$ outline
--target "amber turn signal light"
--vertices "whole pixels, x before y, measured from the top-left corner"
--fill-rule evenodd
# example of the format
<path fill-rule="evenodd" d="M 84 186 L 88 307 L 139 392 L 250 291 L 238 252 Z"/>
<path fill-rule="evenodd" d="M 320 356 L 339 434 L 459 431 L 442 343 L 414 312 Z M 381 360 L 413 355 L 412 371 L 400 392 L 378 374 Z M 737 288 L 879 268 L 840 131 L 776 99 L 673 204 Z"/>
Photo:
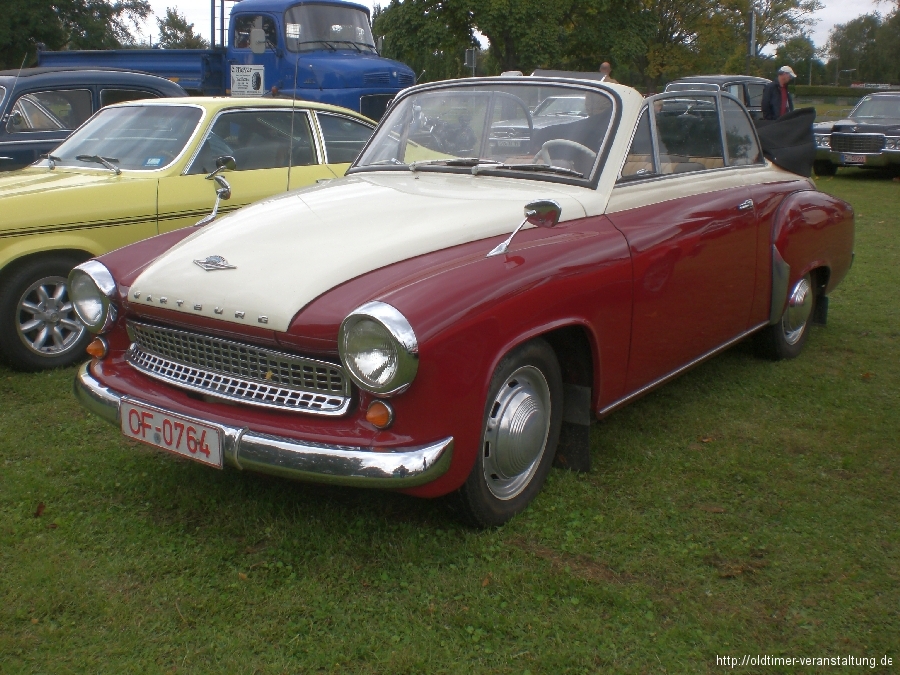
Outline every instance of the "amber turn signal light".
<path fill-rule="evenodd" d="M 102 359 L 108 354 L 108 345 L 105 339 L 101 337 L 97 337 L 87 346 L 86 350 L 89 355 L 96 359 Z"/>
<path fill-rule="evenodd" d="M 393 411 L 389 404 L 380 400 L 375 400 L 368 407 L 365 419 L 379 429 L 384 429 L 390 426 L 393 421 Z"/>

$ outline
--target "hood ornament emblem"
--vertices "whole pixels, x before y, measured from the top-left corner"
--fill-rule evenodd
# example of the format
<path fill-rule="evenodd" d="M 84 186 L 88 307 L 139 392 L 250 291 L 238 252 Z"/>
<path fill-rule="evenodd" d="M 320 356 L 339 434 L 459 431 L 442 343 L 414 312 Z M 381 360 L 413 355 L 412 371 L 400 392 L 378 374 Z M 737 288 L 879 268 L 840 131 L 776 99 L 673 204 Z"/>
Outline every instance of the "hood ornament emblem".
<path fill-rule="evenodd" d="M 206 271 L 209 271 L 225 269 L 236 269 L 236 266 L 229 264 L 227 260 L 221 256 L 213 255 L 201 260 L 194 260 L 193 262 Z"/>

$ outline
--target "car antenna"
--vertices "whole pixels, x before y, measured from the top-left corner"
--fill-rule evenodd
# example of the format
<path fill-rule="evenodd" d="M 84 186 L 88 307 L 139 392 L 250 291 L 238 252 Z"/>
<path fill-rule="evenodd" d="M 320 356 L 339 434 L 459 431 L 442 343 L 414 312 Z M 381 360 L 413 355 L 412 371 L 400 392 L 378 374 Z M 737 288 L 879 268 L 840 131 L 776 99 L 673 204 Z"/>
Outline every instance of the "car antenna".
<path fill-rule="evenodd" d="M 297 60 L 295 63 L 294 86 L 292 94 L 291 119 L 290 129 L 289 152 L 289 162 L 288 166 L 286 192 L 290 190 L 290 180 L 293 152 L 294 128 L 295 108 L 297 92 L 297 87 L 299 59 L 299 54 Z"/>
<path fill-rule="evenodd" d="M 19 69 L 18 70 L 10 91 L 11 98 L 14 94 L 16 85 L 22 70 L 24 68 L 24 64 L 27 58 L 27 48 Z"/>

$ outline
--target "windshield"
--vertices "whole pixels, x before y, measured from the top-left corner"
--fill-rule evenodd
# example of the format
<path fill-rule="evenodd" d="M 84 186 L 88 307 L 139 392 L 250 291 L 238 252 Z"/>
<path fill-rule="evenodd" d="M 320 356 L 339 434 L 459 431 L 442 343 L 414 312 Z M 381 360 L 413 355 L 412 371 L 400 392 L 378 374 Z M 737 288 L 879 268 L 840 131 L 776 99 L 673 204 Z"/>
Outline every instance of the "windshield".
<path fill-rule="evenodd" d="M 101 157 L 122 170 L 154 170 L 162 168 L 179 156 L 196 128 L 202 116 L 203 110 L 190 106 L 149 105 L 145 106 L 124 106 L 103 109 L 73 134 L 53 152 L 51 157 L 57 165 L 74 166 L 102 166 L 95 158 Z"/>
<path fill-rule="evenodd" d="M 533 116 L 547 115 L 558 115 L 585 116 L 585 99 L 582 95 L 578 97 L 552 97 L 546 99 L 534 109 Z"/>
<path fill-rule="evenodd" d="M 308 51 L 324 49 L 355 49 L 361 51 L 376 52 L 367 13 L 357 8 L 318 4 L 305 4 L 292 7 L 285 14 L 285 36 L 288 49 L 292 51 Z"/>
<path fill-rule="evenodd" d="M 719 86 L 714 84 L 706 83 L 673 83 L 666 86 L 665 90 L 666 92 L 689 91 L 715 91 L 719 90 Z"/>
<path fill-rule="evenodd" d="M 900 118 L 900 97 L 886 97 L 864 97 L 850 115 L 854 118 Z"/>
<path fill-rule="evenodd" d="M 598 155 L 608 131 L 614 107 L 611 97 L 601 92 L 555 85 L 514 84 L 505 82 L 467 85 L 425 90 L 405 98 L 388 112 L 354 169 L 386 170 L 443 170 L 487 173 L 492 171 L 521 172 L 523 177 L 544 179 L 553 176 L 588 181 L 598 170 Z M 530 110 L 539 108 L 549 98 L 580 99 L 584 107 L 583 116 L 564 115 L 540 117 L 539 124 Z"/>

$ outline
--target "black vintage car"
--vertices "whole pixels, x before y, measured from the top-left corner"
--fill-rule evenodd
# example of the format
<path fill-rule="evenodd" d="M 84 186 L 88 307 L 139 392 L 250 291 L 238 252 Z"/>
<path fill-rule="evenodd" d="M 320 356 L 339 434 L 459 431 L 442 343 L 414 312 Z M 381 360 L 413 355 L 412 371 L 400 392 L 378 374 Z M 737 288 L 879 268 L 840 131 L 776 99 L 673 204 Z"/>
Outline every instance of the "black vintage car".
<path fill-rule="evenodd" d="M 29 165 L 54 149 L 74 130 L 100 108 L 113 103 L 144 98 L 186 96 L 186 92 L 177 84 L 165 79 L 147 74 L 117 69 L 27 68 L 29 69 L 0 71 L 0 171 L 14 170 Z"/>
<path fill-rule="evenodd" d="M 765 87 L 770 81 L 760 77 L 741 75 L 704 75 L 684 77 L 669 83 L 665 88 L 665 92 L 682 91 L 723 91 L 731 94 L 744 104 L 754 120 L 762 119 L 761 106 L 763 91 Z"/>
<path fill-rule="evenodd" d="M 815 174 L 822 176 L 834 175 L 839 166 L 852 166 L 868 168 L 900 167 L 900 92 L 892 93 L 887 92 L 867 95 L 854 108 L 847 119 L 834 122 L 824 122 L 814 125 L 816 147 Z"/>

